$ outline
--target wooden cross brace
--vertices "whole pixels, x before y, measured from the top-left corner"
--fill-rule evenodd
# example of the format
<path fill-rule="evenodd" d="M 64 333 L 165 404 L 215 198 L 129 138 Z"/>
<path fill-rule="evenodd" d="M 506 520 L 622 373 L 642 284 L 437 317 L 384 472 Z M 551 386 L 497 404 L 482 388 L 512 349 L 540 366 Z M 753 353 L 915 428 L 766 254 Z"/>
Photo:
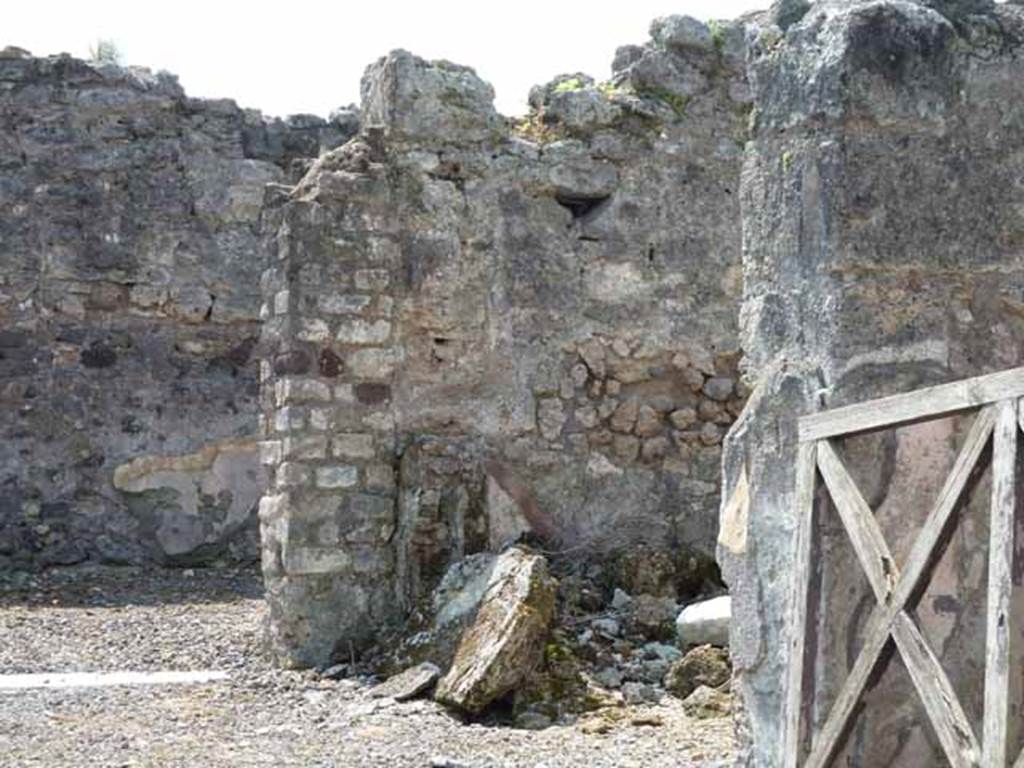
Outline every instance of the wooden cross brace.
<path fill-rule="evenodd" d="M 784 768 L 825 768 L 836 753 L 859 700 L 891 639 L 901 657 L 952 768 L 1007 768 L 1008 751 L 1010 603 L 1012 580 L 1017 428 L 1024 429 L 1024 412 L 1019 412 L 1017 399 L 1024 395 L 1024 368 L 802 418 L 797 470 L 797 578 L 793 595 L 784 755 Z M 941 664 L 907 610 L 907 605 L 928 573 L 973 470 L 990 438 L 994 444 L 989 560 L 983 736 L 980 744 Z M 829 439 L 843 434 L 941 415 L 982 405 L 934 505 L 923 524 L 902 570 L 897 566 L 874 516 Z M 816 476 L 820 473 L 878 603 L 867 620 L 862 648 L 821 728 L 812 740 L 806 760 L 801 761 L 802 733 L 808 707 L 803 695 L 806 632 L 808 624 Z M 1023 750 L 1012 768 L 1024 768 Z"/>

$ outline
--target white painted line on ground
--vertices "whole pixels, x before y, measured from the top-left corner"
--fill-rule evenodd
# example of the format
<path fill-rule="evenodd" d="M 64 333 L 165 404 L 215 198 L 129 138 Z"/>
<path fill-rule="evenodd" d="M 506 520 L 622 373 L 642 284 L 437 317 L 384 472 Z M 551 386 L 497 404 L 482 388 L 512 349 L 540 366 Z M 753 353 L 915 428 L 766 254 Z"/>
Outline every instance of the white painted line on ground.
<path fill-rule="evenodd" d="M 0 692 L 10 692 L 29 689 L 44 688 L 61 689 L 66 688 L 87 687 L 124 686 L 164 684 L 197 684 L 221 681 L 228 678 L 228 673 L 220 671 L 165 671 L 160 672 L 67 673 L 0 674 Z"/>

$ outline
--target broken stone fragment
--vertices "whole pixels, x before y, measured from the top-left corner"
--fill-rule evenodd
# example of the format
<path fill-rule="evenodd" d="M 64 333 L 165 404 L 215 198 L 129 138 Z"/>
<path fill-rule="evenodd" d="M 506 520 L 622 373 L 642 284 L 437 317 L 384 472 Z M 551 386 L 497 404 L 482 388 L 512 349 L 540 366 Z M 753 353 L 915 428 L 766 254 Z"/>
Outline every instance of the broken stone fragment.
<path fill-rule="evenodd" d="M 784 32 L 801 20 L 811 8 L 811 3 L 806 0 L 777 0 L 770 7 L 768 13 L 768 20 L 777 26 Z"/>
<path fill-rule="evenodd" d="M 511 548 L 497 558 L 474 621 L 462 637 L 450 669 L 438 684 L 435 699 L 443 703 L 476 714 L 524 681 L 543 659 L 543 646 L 555 609 L 556 581 L 549 576 L 545 558 L 518 548 Z"/>
<path fill-rule="evenodd" d="M 538 428 L 542 436 L 548 440 L 556 440 L 561 433 L 565 420 L 565 415 L 562 401 L 558 398 L 549 397 L 540 399 L 537 408 L 537 418 Z"/>
<path fill-rule="evenodd" d="M 374 698 L 390 698 L 400 702 L 415 698 L 429 689 L 440 678 L 440 668 L 430 662 L 423 662 L 400 673 L 373 688 L 368 695 Z"/>
<path fill-rule="evenodd" d="M 672 663 L 663 683 L 666 690 L 681 699 L 685 699 L 697 688 L 702 685 L 717 688 L 728 682 L 731 676 L 731 664 L 726 650 L 709 645 L 703 645 L 692 649 L 682 658 Z"/>
<path fill-rule="evenodd" d="M 623 462 L 629 462 L 635 460 L 639 451 L 640 443 L 639 439 L 630 435 L 616 435 L 613 440 L 613 450 L 616 457 Z"/>
<path fill-rule="evenodd" d="M 669 439 L 663 436 L 659 436 L 644 441 L 641 448 L 641 458 L 644 462 L 653 463 L 661 460 L 667 455 L 670 447 Z"/>
<path fill-rule="evenodd" d="M 616 578 L 622 589 L 616 589 L 613 598 L 613 606 L 620 610 L 631 603 L 630 595 L 652 595 L 658 597 L 676 598 L 676 566 L 671 554 L 664 549 L 657 549 L 644 545 L 631 548 L 619 555 L 616 567 Z"/>
<path fill-rule="evenodd" d="M 709 398 L 715 401 L 724 402 L 730 399 L 735 391 L 734 382 L 731 378 L 723 377 L 712 377 L 705 382 L 703 386 L 703 393 Z"/>
<path fill-rule="evenodd" d="M 708 25 L 692 17 L 679 15 L 656 18 L 651 24 L 650 34 L 655 43 L 666 48 L 689 51 L 708 53 L 713 52 L 715 45 L 712 33 Z"/>
<path fill-rule="evenodd" d="M 696 423 L 699 418 L 695 409 L 691 407 L 685 407 L 672 412 L 669 417 L 671 422 L 676 429 L 684 430 Z"/>
<path fill-rule="evenodd" d="M 677 611 L 676 601 L 670 597 L 657 597 L 652 595 L 640 594 L 635 597 L 628 613 L 626 624 L 631 633 L 652 640 L 670 640 L 673 635 L 673 624 Z"/>
<path fill-rule="evenodd" d="M 682 370 L 680 375 L 683 382 L 692 392 L 697 393 L 702 390 L 704 383 L 704 376 L 700 371 L 695 368 L 690 367 Z"/>
<path fill-rule="evenodd" d="M 448 142 L 493 140 L 505 130 L 503 121 L 493 107 L 494 90 L 490 85 L 479 78 L 473 69 L 445 61 L 427 61 L 403 50 L 395 50 L 367 68 L 361 83 L 364 124 L 368 127 L 380 127 L 391 139 Z"/>
<path fill-rule="evenodd" d="M 683 701 L 683 708 L 688 716 L 699 719 L 707 719 L 728 716 L 732 711 L 732 700 L 730 695 L 709 687 L 701 685 Z"/>
<path fill-rule="evenodd" d="M 604 379 L 606 374 L 605 360 L 606 354 L 605 349 L 597 339 L 591 339 L 580 346 L 579 351 L 580 356 L 591 373 L 597 379 Z"/>
<path fill-rule="evenodd" d="M 632 599 L 628 593 L 619 588 L 615 588 L 611 604 L 613 609 L 617 611 L 621 611 L 626 609 L 632 601 Z"/>
<path fill-rule="evenodd" d="M 676 632 L 678 641 L 681 647 L 709 644 L 723 647 L 728 646 L 731 617 L 731 598 L 726 595 L 688 605 L 680 612 L 676 621 Z"/>
<path fill-rule="evenodd" d="M 645 404 L 638 409 L 634 431 L 638 436 L 645 437 L 651 437 L 659 434 L 662 430 L 662 424 L 661 415 L 650 406 Z"/>
<path fill-rule="evenodd" d="M 623 697 L 626 703 L 631 705 L 658 704 L 663 694 L 664 693 L 653 686 L 647 684 L 636 682 L 628 682 L 622 685 L 622 691 Z"/>
<path fill-rule="evenodd" d="M 529 102 L 534 117 L 546 125 L 560 125 L 573 134 L 590 133 L 599 128 L 612 125 L 621 113 L 621 107 L 609 100 L 605 93 L 596 86 L 592 78 L 581 73 L 559 75 L 545 85 L 532 88 L 529 95 Z"/>
<path fill-rule="evenodd" d="M 611 430 L 626 434 L 632 432 L 637 421 L 639 410 L 639 404 L 634 400 L 629 400 L 620 404 L 615 410 L 611 417 L 610 424 Z"/>

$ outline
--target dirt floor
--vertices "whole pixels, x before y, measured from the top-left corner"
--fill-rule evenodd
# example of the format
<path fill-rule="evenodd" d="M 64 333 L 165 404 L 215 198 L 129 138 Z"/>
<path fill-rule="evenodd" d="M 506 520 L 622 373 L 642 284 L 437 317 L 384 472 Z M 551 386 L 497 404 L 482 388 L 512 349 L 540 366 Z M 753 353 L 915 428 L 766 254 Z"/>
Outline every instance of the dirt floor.
<path fill-rule="evenodd" d="M 27 673 L 149 671 L 226 671 L 226 681 L 191 685 L 142 685 L 5 691 L 0 677 L 0 766 L 119 766 L 280 766 L 424 768 L 561 768 L 648 768 L 732 765 L 732 725 L 730 719 L 696 720 L 686 717 L 678 700 L 667 697 L 662 705 L 625 708 L 589 715 L 572 724 L 531 731 L 464 722 L 431 701 L 395 702 L 368 697 L 368 680 L 326 680 L 311 672 L 287 672 L 273 668 L 261 654 L 259 642 L 264 605 L 257 571 L 155 571 L 77 568 L 30 577 L 23 574 L 0 580 L 0 676 Z"/>

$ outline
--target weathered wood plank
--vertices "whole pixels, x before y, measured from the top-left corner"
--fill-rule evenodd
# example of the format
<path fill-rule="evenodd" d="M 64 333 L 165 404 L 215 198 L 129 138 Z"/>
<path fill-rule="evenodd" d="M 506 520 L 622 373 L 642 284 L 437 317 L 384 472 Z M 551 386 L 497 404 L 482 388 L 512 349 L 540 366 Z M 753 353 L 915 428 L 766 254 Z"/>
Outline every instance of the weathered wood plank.
<path fill-rule="evenodd" d="M 1015 368 L 1001 372 L 865 402 L 805 416 L 799 420 L 800 441 L 812 441 L 833 436 L 885 427 L 924 418 L 937 418 L 946 414 L 1003 400 L 1024 396 L 1024 368 Z"/>
<path fill-rule="evenodd" d="M 901 610 L 894 618 L 891 630 L 898 649 L 919 694 L 941 744 L 953 768 L 970 768 L 976 766 L 980 751 L 975 734 L 944 670 L 913 621 Z M 819 444 L 818 461 L 821 472 L 877 600 L 882 605 L 889 603 L 900 574 L 873 512 L 864 500 L 841 460 L 826 440 Z M 905 599 L 892 607 L 902 609 Z"/>
<path fill-rule="evenodd" d="M 990 533 L 985 675 L 983 752 L 985 768 L 1005 768 L 1008 760 L 1007 733 L 1008 729 L 1010 656 L 1010 609 L 1014 539 L 1015 483 L 1018 418 L 1016 400 L 1009 400 L 999 404 L 997 422 L 994 429 L 993 470 Z"/>
<path fill-rule="evenodd" d="M 899 573 L 873 512 L 866 503 L 835 450 L 828 440 L 818 442 L 818 466 L 842 522 L 850 538 L 857 556 L 879 603 L 887 603 L 897 582 Z"/>
<path fill-rule="evenodd" d="M 918 587 L 921 579 L 926 573 L 937 544 L 945 533 L 972 472 L 989 440 L 996 420 L 996 406 L 987 406 L 979 412 L 968 432 L 960 451 L 931 511 L 922 526 L 904 565 L 902 578 L 893 595 L 893 602 L 902 606 Z"/>
<path fill-rule="evenodd" d="M 888 611 L 876 607 L 869 619 L 862 649 L 841 688 L 825 722 L 815 739 L 804 768 L 825 768 L 831 760 L 848 725 L 863 691 L 890 637 L 891 617 Z"/>
<path fill-rule="evenodd" d="M 980 764 L 981 750 L 977 738 L 947 675 L 916 624 L 905 611 L 896 616 L 893 626 L 893 636 L 898 649 L 951 766 L 955 768 L 974 768 Z"/>
<path fill-rule="evenodd" d="M 814 505 L 817 445 L 813 442 L 799 445 L 796 472 L 796 493 L 794 514 L 797 520 L 797 533 L 794 556 L 795 577 L 790 598 L 790 629 L 785 721 L 785 739 L 783 753 L 783 768 L 798 768 L 802 743 L 803 706 L 805 695 L 803 684 L 806 668 L 805 647 L 808 624 L 813 532 L 814 528 Z"/>

